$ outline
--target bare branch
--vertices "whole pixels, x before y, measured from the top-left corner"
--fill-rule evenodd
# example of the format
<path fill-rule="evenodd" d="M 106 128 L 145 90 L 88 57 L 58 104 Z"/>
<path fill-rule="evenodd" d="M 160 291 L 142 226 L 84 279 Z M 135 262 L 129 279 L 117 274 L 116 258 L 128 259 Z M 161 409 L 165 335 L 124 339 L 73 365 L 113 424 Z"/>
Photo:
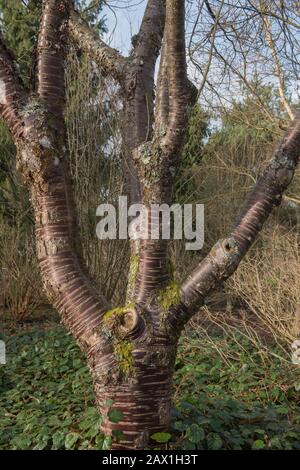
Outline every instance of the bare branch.
<path fill-rule="evenodd" d="M 280 97 L 283 105 L 290 119 L 293 120 L 295 116 L 287 99 L 285 95 L 285 83 L 283 73 L 279 59 L 277 54 L 276 49 L 272 35 L 270 26 L 269 21 L 267 17 L 262 10 L 261 14 L 266 36 L 266 40 L 268 44 L 271 51 L 274 63 L 275 73 L 278 83 L 278 88 Z"/>
<path fill-rule="evenodd" d="M 97 65 L 101 67 L 101 71 L 103 75 L 109 75 L 120 82 L 124 77 L 124 71 L 127 61 L 119 52 L 106 44 L 99 36 L 94 33 L 85 20 L 83 20 L 78 12 L 72 9 L 70 16 L 69 27 L 71 38 L 95 61 Z"/>

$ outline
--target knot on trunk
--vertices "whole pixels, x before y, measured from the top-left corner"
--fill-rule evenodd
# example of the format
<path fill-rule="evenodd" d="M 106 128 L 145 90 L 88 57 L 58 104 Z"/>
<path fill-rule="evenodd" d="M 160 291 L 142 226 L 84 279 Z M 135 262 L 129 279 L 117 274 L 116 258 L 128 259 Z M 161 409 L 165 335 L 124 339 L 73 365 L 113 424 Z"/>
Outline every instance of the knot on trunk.
<path fill-rule="evenodd" d="M 106 312 L 103 318 L 103 331 L 105 335 L 109 338 L 113 338 L 117 339 L 122 340 L 128 337 L 133 337 L 140 332 L 143 325 L 143 321 L 136 310 L 132 305 L 127 305 L 127 306 L 115 308 Z"/>

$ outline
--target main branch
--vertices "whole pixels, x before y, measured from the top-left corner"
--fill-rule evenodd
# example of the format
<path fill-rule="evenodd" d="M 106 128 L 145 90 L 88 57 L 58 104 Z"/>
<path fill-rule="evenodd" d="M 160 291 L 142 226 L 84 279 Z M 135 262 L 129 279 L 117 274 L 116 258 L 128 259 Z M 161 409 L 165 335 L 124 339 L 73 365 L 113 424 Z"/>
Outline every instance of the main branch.
<path fill-rule="evenodd" d="M 140 146 L 135 155 L 141 186 L 143 202 L 150 211 L 152 204 L 167 204 L 171 201 L 174 184 L 175 169 L 179 161 L 188 121 L 188 108 L 191 103 L 191 89 L 187 76 L 186 54 L 185 47 L 185 2 L 181 0 L 166 0 L 166 21 L 162 59 L 159 76 L 159 84 L 156 119 L 152 141 Z M 148 239 L 142 241 L 139 256 L 139 264 L 137 272 L 136 292 L 135 296 L 138 303 L 142 304 L 151 302 L 159 290 L 163 289 L 170 280 L 170 274 L 167 268 L 167 241 L 161 239 L 161 223 L 159 214 L 149 213 L 148 224 Z M 152 237 L 153 232 L 158 232 L 158 241 Z"/>

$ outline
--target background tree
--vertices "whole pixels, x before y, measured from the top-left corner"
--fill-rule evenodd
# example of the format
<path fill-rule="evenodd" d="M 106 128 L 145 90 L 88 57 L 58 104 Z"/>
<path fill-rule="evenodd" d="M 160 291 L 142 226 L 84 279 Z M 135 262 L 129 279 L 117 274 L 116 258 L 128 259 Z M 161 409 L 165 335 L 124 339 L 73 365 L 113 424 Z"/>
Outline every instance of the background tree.
<path fill-rule="evenodd" d="M 293 104 L 297 102 L 298 97 L 299 55 L 299 12 L 292 1 L 254 1 L 244 0 L 224 2 L 223 0 L 204 0 L 190 12 L 190 27 L 189 56 L 195 67 L 195 73 L 203 83 L 201 88 L 206 89 L 201 98 L 214 110 L 224 109 L 234 99 L 240 94 L 240 84 L 247 88 L 250 94 L 259 104 L 268 119 L 284 127 L 294 116 Z M 268 109 L 267 97 L 257 93 L 266 85 L 273 85 L 277 90 L 281 105 L 278 109 L 281 113 L 274 115 Z"/>

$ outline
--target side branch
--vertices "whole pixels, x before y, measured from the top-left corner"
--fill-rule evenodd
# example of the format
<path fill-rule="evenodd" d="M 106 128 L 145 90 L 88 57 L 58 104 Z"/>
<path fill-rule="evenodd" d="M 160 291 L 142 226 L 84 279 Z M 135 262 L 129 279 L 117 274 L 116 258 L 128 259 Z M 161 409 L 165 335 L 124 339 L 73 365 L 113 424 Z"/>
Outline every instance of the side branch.
<path fill-rule="evenodd" d="M 153 135 L 154 101 L 154 79 L 156 62 L 160 51 L 164 32 L 165 20 L 165 0 L 148 0 L 148 1 L 139 32 L 132 40 L 134 47 L 129 58 L 129 64 L 124 85 L 125 109 L 125 117 L 124 128 L 131 129 L 130 136 L 124 135 L 124 141 L 129 153 L 128 159 L 132 160 L 132 154 L 133 150 L 143 143 L 150 140 Z M 129 168 L 133 164 L 129 162 Z"/>
<path fill-rule="evenodd" d="M 186 120 L 185 116 L 186 110 L 186 96 L 187 74 L 185 34 L 185 2 L 181 0 L 173 0 L 171 1 L 167 1 L 167 57 L 168 63 L 169 89 L 171 97 L 171 121 L 172 125 L 181 126 Z"/>
<path fill-rule="evenodd" d="M 22 108 L 25 102 L 27 93 L 19 77 L 15 66 L 13 57 L 9 50 L 6 47 L 0 35 L 0 117 L 4 119 L 14 137 L 17 138 L 22 135 L 24 128 L 23 120 L 21 114 Z"/>
<path fill-rule="evenodd" d="M 299 159 L 300 151 L 300 117 L 296 117 L 278 147 L 274 156 L 248 197 L 244 207 L 231 233 L 227 239 L 219 241 L 213 248 L 209 254 L 181 286 L 181 302 L 169 312 L 168 321 L 172 328 L 179 329 L 203 306 L 205 298 L 236 270 L 240 262 L 254 242 L 274 207 L 280 204 L 283 193 L 291 182 Z"/>
<path fill-rule="evenodd" d="M 85 20 L 82 19 L 79 13 L 72 9 L 70 16 L 69 25 L 70 34 L 75 43 L 87 53 L 95 61 L 97 65 L 101 67 L 101 71 L 104 75 L 111 76 L 119 82 L 124 78 L 124 70 L 128 60 L 125 58 L 116 50 L 107 45 L 99 36 L 94 33 Z"/>
<path fill-rule="evenodd" d="M 96 348 L 103 347 L 107 339 L 101 328 L 103 316 L 109 307 L 106 300 L 98 291 L 90 279 L 83 261 L 78 236 L 77 220 L 67 159 L 68 154 L 64 130 L 63 112 L 64 108 L 64 62 L 66 49 L 63 44 L 65 28 L 68 22 L 68 14 L 71 0 L 46 0 L 44 4 L 42 23 L 39 38 L 38 53 L 38 96 L 33 95 L 22 109 L 22 117 L 24 124 L 22 135 L 14 139 L 16 144 L 18 169 L 22 174 L 29 190 L 35 218 L 37 255 L 45 290 L 50 300 L 60 314 L 63 322 L 72 333 L 81 347 L 88 355 Z"/>

